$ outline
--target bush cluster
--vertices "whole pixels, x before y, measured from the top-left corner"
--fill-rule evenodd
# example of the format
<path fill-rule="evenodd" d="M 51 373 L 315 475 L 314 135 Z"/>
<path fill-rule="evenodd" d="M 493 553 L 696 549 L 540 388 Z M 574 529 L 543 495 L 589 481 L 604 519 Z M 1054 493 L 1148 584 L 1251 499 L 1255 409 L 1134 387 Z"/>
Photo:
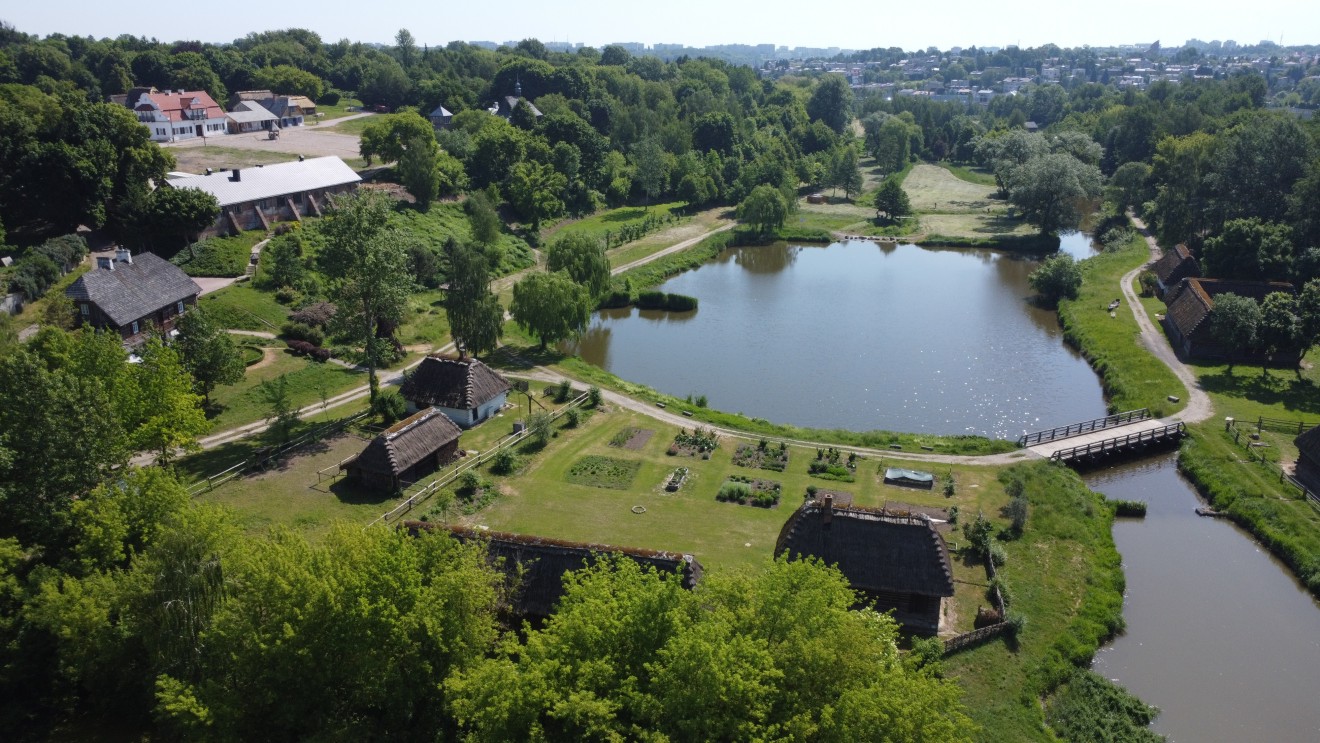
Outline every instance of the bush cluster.
<path fill-rule="evenodd" d="M 694 297 L 677 294 L 668 294 L 658 291 L 651 290 L 639 293 L 636 302 L 637 308 L 642 309 L 664 310 L 678 312 L 691 311 L 698 308 L 698 300 Z"/>
<path fill-rule="evenodd" d="M 299 322 L 288 322 L 281 327 L 281 334 L 287 341 L 302 341 L 314 346 L 321 346 L 324 342 L 324 334 L 322 329 Z"/>

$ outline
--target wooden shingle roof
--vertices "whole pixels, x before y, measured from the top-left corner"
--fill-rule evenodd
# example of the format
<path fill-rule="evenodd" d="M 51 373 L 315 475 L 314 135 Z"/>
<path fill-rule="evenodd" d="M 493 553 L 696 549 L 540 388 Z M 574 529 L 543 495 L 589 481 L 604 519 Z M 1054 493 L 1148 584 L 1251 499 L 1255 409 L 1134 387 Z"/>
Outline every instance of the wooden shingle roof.
<path fill-rule="evenodd" d="M 444 446 L 458 439 L 462 430 L 440 411 L 434 408 L 427 408 L 397 423 L 372 440 L 351 465 L 368 472 L 392 475 L 398 475 Z"/>
<path fill-rule="evenodd" d="M 1293 285 L 1283 282 L 1266 282 L 1192 278 L 1183 279 L 1176 296 L 1168 306 L 1167 317 L 1184 337 L 1188 337 L 1203 325 L 1213 309 L 1215 296 L 1228 293 L 1251 298 L 1259 302 L 1267 295 L 1275 292 L 1294 293 Z"/>
<path fill-rule="evenodd" d="M 75 303 L 91 302 L 101 309 L 116 325 L 121 327 L 164 308 L 197 296 L 202 289 L 182 269 L 152 253 L 143 253 L 132 257 L 132 263 L 115 261 L 113 269 L 99 268 L 86 272 L 64 291 Z"/>
<path fill-rule="evenodd" d="M 815 557 L 830 565 L 837 566 L 854 590 L 877 592 L 896 592 L 945 597 L 954 594 L 951 564 L 946 544 L 929 519 L 920 517 L 902 516 L 881 510 L 854 506 L 838 507 L 810 501 L 795 511 L 781 530 L 774 552 L 776 558 L 786 552 L 792 557 Z"/>
<path fill-rule="evenodd" d="M 420 530 L 443 530 L 463 542 L 478 542 L 486 546 L 490 560 L 517 582 L 513 603 L 514 613 L 527 617 L 548 617 L 564 593 L 564 578 L 566 574 L 596 563 L 602 556 L 617 555 L 630 559 L 645 567 L 652 567 L 661 572 L 681 573 L 683 587 L 692 590 L 701 579 L 703 568 L 692 554 L 592 543 L 581 543 L 528 535 L 479 530 L 459 525 L 409 521 L 402 526 L 414 533 Z"/>
<path fill-rule="evenodd" d="M 512 388 L 510 383 L 483 363 L 473 358 L 457 359 L 440 355 L 433 355 L 425 358 L 413 372 L 407 376 L 401 388 L 401 395 L 420 407 L 433 406 L 448 408 L 454 410 L 468 410 L 478 407 Z"/>
<path fill-rule="evenodd" d="M 1154 266 L 1154 272 L 1159 280 L 1166 286 L 1172 286 L 1187 277 L 1200 277 L 1200 265 L 1185 244 L 1177 244 L 1174 249 L 1164 253 Z"/>

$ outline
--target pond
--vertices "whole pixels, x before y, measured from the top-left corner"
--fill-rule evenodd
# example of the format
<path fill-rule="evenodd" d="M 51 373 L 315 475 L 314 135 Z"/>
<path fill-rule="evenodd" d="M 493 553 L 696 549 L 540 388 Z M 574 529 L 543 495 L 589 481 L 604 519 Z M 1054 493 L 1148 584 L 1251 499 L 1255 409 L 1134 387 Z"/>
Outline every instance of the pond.
<path fill-rule="evenodd" d="M 687 314 L 622 309 L 598 313 L 583 336 L 565 349 L 624 378 L 680 397 L 706 395 L 713 408 L 798 426 L 1015 437 L 1026 431 L 1104 416 L 1106 409 L 1099 381 L 1082 357 L 1064 344 L 1054 311 L 1031 306 L 1027 276 L 1039 263 L 1031 258 L 986 250 L 922 248 L 918 246 L 851 242 L 820 246 L 776 245 L 730 249 L 705 265 L 667 281 L 660 290 L 698 297 L 700 308 Z M 1085 236 L 1064 240 L 1070 253 L 1091 250 Z"/>
<path fill-rule="evenodd" d="M 1193 488 L 1177 474 L 1174 454 L 1085 476 L 1088 486 L 1114 499 L 1147 501 L 1149 510 L 1145 519 L 1119 519 L 1112 533 L 1122 556 L 1127 587 L 1124 608 L 1127 631 L 1099 653 L 1092 666 L 1096 672 L 1121 684 L 1147 702 L 1162 709 L 1152 728 L 1176 741 L 1320 741 L 1320 706 L 1314 703 L 1320 683 L 1320 605 L 1262 545 L 1227 521 L 1197 516 L 1193 510 L 1201 504 Z"/>

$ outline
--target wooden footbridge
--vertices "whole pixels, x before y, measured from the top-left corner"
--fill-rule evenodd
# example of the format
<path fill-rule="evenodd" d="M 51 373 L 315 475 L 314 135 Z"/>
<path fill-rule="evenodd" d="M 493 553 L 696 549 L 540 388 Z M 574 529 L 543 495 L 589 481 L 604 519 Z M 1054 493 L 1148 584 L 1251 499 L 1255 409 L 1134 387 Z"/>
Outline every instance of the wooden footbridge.
<path fill-rule="evenodd" d="M 1019 445 L 1040 456 L 1054 461 L 1077 466 L 1093 465 L 1141 454 L 1149 451 L 1176 446 L 1187 433 L 1183 422 L 1152 418 L 1147 409 L 1139 409 L 1046 430 L 1026 434 L 1017 441 Z"/>

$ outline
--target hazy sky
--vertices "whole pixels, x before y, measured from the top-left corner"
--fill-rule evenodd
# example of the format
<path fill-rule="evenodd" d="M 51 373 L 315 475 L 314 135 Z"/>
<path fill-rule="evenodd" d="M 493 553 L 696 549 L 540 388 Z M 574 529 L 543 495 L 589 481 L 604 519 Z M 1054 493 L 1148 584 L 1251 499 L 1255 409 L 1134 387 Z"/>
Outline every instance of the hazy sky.
<path fill-rule="evenodd" d="M 710 0 L 664 0 L 646 3 L 593 0 L 492 0 L 459 3 L 431 0 L 333 0 L 140 3 L 100 0 L 8 0 L 0 18 L 27 33 L 113 37 L 124 33 L 170 41 L 185 39 L 226 43 L 254 31 L 294 27 L 312 28 L 327 42 L 345 38 L 357 41 L 390 43 L 398 29 L 408 27 L 420 44 L 441 45 L 454 39 L 502 41 L 534 37 L 547 41 L 573 41 L 600 47 L 608 42 L 680 43 L 692 46 L 735 43 L 863 49 L 896 46 L 906 49 L 1020 45 L 1101 46 L 1159 41 L 1166 46 L 1179 46 L 1188 38 L 1232 40 L 1245 44 L 1267 39 L 1287 45 L 1320 42 L 1320 3 L 1315 0 L 1276 0 L 1261 4 L 1215 0 L 1152 2 L 1148 0 L 1103 0 L 1065 4 L 1046 2 L 968 2 L 964 0 L 765 0 L 737 2 Z"/>

